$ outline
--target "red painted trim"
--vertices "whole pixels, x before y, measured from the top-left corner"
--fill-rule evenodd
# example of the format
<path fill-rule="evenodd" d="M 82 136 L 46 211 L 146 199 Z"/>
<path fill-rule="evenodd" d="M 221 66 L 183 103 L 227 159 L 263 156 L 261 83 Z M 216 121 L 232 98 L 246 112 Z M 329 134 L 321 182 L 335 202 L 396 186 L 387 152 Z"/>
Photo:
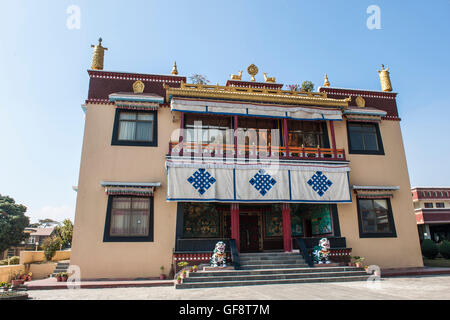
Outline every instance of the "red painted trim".
<path fill-rule="evenodd" d="M 184 139 L 184 117 L 185 113 L 184 112 L 180 112 L 180 129 L 179 144 L 183 144 L 182 143 Z M 183 154 L 183 147 L 181 147 L 180 154 L 181 157 Z"/>
<path fill-rule="evenodd" d="M 284 251 L 287 252 L 291 252 L 292 250 L 292 243 L 291 228 L 291 224 L 290 209 L 289 204 L 283 202 L 282 207 L 282 219 L 283 239 L 283 243 Z"/>
<path fill-rule="evenodd" d="M 233 115 L 234 129 L 234 144 L 235 158 L 237 158 L 238 154 L 238 143 L 237 139 L 238 129 L 238 117 L 236 114 L 234 117 Z"/>
<path fill-rule="evenodd" d="M 337 158 L 336 141 L 335 136 L 334 123 L 333 121 L 329 121 L 330 127 L 331 138 L 332 146 L 334 156 L 335 160 Z"/>
<path fill-rule="evenodd" d="M 286 155 L 286 157 L 289 157 L 289 149 L 288 132 L 288 127 L 287 118 L 284 118 L 283 121 L 283 125 L 284 143 Z"/>
<path fill-rule="evenodd" d="M 239 204 L 237 203 L 232 203 L 231 206 L 231 239 L 235 239 L 238 251 L 239 253 L 240 251 L 240 240 L 239 227 L 240 229 L 239 220 Z"/>
<path fill-rule="evenodd" d="M 148 80 L 158 82 L 176 83 L 185 82 L 186 84 L 186 77 L 180 76 L 159 75 L 151 74 L 144 74 L 124 72 L 118 72 L 99 70 L 88 70 L 88 75 L 89 73 L 90 78 L 102 78 L 106 79 L 127 80 Z"/>

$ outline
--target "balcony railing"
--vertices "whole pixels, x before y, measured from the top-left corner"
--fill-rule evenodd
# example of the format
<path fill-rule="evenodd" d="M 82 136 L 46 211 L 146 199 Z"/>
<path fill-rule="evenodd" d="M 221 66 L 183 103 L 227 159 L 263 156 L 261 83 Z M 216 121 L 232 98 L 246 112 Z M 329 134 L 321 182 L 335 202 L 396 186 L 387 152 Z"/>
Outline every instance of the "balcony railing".
<path fill-rule="evenodd" d="M 174 156 L 197 157 L 218 157 L 253 158 L 268 159 L 279 158 L 284 159 L 303 160 L 346 161 L 344 149 L 338 149 L 315 147 L 302 147 L 268 146 L 245 145 L 209 144 L 205 143 L 185 142 L 169 142 L 169 155 Z"/>

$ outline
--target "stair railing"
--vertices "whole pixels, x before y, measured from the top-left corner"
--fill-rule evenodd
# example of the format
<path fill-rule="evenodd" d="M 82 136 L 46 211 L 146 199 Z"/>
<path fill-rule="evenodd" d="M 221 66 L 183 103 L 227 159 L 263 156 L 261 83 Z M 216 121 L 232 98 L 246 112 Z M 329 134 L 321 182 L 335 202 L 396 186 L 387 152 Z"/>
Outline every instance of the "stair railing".
<path fill-rule="evenodd" d="M 230 245 L 232 261 L 234 266 L 235 271 L 236 270 L 240 269 L 240 263 L 239 254 L 236 243 L 235 239 L 230 239 L 229 241 Z"/>
<path fill-rule="evenodd" d="M 302 238 L 295 238 L 296 241 L 300 250 L 300 252 L 303 256 L 305 260 L 309 267 L 314 267 L 314 263 L 310 254 L 309 253 L 304 241 Z"/>

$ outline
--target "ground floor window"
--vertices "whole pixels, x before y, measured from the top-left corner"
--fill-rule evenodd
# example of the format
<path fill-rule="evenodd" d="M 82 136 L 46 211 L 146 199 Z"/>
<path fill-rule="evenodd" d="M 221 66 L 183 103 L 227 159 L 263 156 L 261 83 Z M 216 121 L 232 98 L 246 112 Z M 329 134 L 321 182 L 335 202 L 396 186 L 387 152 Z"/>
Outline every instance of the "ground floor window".
<path fill-rule="evenodd" d="M 222 210 L 214 203 L 184 203 L 184 237 L 189 238 L 209 238 L 222 237 L 225 235 L 223 218 L 220 213 Z"/>
<path fill-rule="evenodd" d="M 153 241 L 153 197 L 123 196 L 109 196 L 105 227 L 104 241 Z"/>
<path fill-rule="evenodd" d="M 387 197 L 386 199 L 357 199 L 358 211 L 358 216 L 360 236 L 361 238 L 374 237 L 396 237 L 396 232 L 393 217 L 390 201 Z"/>
<path fill-rule="evenodd" d="M 328 235 L 333 233 L 331 210 L 331 206 L 326 204 L 293 204 L 291 207 L 291 232 L 293 237 L 306 237 Z"/>

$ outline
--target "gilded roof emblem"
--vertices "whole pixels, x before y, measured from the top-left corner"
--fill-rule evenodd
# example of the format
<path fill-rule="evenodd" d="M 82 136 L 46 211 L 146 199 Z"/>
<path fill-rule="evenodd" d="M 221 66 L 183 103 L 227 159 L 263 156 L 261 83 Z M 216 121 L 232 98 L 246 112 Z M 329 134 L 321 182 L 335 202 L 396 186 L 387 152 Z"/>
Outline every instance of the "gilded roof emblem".
<path fill-rule="evenodd" d="M 258 72 L 259 71 L 256 65 L 252 64 L 247 68 L 247 70 L 248 72 L 251 77 L 251 81 L 256 81 L 255 76 Z"/>

